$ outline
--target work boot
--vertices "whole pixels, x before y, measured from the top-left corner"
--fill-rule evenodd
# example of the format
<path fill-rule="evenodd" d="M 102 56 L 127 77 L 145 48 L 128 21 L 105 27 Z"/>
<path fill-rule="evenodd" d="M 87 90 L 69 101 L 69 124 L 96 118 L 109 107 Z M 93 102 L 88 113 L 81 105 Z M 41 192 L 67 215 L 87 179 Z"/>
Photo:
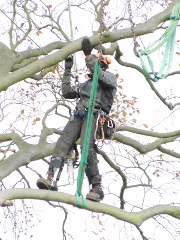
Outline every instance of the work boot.
<path fill-rule="evenodd" d="M 93 183 L 92 188 L 88 194 L 86 195 L 86 199 L 88 199 L 92 201 L 98 202 L 102 200 L 103 200 L 104 196 L 104 194 L 102 190 L 101 184 L 94 184 Z"/>
<path fill-rule="evenodd" d="M 37 181 L 37 183 L 36 183 L 38 188 L 40 189 L 44 189 L 49 190 L 51 188 L 51 184 L 52 180 L 50 179 L 39 178 Z"/>
<path fill-rule="evenodd" d="M 57 182 L 54 182 L 52 187 L 51 183 L 52 185 L 52 178 L 44 179 L 45 178 L 40 178 L 36 181 L 38 182 L 36 183 L 38 188 L 41 189 L 56 191 L 58 191 Z"/>

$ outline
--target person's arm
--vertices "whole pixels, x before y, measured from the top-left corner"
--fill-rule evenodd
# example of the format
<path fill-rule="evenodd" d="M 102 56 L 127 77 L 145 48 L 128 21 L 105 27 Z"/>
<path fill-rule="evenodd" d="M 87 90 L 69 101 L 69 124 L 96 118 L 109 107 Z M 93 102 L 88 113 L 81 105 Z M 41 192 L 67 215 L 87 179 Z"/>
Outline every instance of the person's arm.
<path fill-rule="evenodd" d="M 77 97 L 77 93 L 76 90 L 74 86 L 71 86 L 71 69 L 73 65 L 73 58 L 74 57 L 70 56 L 66 59 L 65 60 L 65 70 L 62 81 L 62 96 L 67 99 L 73 99 Z"/>
<path fill-rule="evenodd" d="M 88 39 L 87 37 L 83 39 L 81 43 L 83 52 L 84 52 L 85 57 L 86 61 L 86 64 L 92 74 L 94 73 L 95 61 L 99 60 L 98 59 L 96 56 L 91 54 L 92 48 L 89 38 Z M 104 87 L 109 87 L 116 88 L 117 86 L 117 80 L 114 74 L 113 73 L 104 71 L 100 68 L 99 71 L 98 83 L 102 85 Z"/>
<path fill-rule="evenodd" d="M 116 88 L 117 84 L 117 80 L 114 74 L 110 72 L 106 71 L 103 71 L 100 67 L 99 72 L 98 83 L 102 85 L 104 87 L 111 87 Z M 91 56 L 89 59 L 86 59 L 86 64 L 87 66 L 90 70 L 93 75 L 95 64 L 95 62 L 98 60 L 96 56 L 92 55 Z"/>

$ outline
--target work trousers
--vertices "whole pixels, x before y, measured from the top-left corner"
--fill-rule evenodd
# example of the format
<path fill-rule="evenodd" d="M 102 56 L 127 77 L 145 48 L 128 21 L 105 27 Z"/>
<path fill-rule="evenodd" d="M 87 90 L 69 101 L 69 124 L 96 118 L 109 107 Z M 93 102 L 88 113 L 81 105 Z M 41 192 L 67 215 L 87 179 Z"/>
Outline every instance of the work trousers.
<path fill-rule="evenodd" d="M 75 117 L 74 115 L 74 119 L 69 121 L 66 125 L 63 131 L 56 144 L 52 157 L 61 157 L 65 159 L 66 159 L 69 152 L 73 147 L 76 141 L 80 138 L 81 152 L 82 150 L 84 141 L 87 122 L 87 115 L 84 117 Z M 95 131 L 97 118 L 98 116 L 97 115 L 93 115 L 92 119 L 92 123 L 88 153 L 87 162 L 87 167 L 93 167 L 95 166 L 97 174 L 94 176 L 88 179 L 90 184 L 97 184 L 101 182 L 101 175 L 98 174 L 99 170 L 97 164 L 98 164 L 97 155 L 94 147 L 95 143 L 94 133 Z"/>

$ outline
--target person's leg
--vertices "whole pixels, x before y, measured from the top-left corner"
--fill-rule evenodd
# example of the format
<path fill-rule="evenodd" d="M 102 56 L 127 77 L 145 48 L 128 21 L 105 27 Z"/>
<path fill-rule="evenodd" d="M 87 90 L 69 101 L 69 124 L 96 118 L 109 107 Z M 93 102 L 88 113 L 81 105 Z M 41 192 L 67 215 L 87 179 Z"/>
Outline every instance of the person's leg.
<path fill-rule="evenodd" d="M 64 166 L 64 162 L 69 152 L 73 147 L 74 144 L 80 136 L 82 121 L 78 118 L 74 118 L 74 120 L 68 122 L 65 127 L 63 131 L 56 144 L 54 151 L 52 155 L 47 174 L 49 174 L 48 175 L 47 179 L 42 178 L 38 179 L 37 184 L 38 188 L 43 189 L 48 189 L 51 187 L 51 183 L 54 177 L 55 177 L 56 183 L 59 179 Z M 54 189 L 51 190 L 57 190 L 56 186 Z"/>
<path fill-rule="evenodd" d="M 103 200 L 104 196 L 101 185 L 101 175 L 99 174 L 97 154 L 94 147 L 95 145 L 95 141 L 94 134 L 96 127 L 97 116 L 93 116 L 92 123 L 90 138 L 90 142 L 88 152 L 87 166 L 85 172 L 89 182 L 92 188 L 91 187 L 90 193 L 87 194 L 86 198 L 94 201 L 98 201 Z M 83 124 L 82 128 L 81 137 L 81 147 L 83 147 L 83 146 L 85 135 L 87 121 L 87 117 Z"/>

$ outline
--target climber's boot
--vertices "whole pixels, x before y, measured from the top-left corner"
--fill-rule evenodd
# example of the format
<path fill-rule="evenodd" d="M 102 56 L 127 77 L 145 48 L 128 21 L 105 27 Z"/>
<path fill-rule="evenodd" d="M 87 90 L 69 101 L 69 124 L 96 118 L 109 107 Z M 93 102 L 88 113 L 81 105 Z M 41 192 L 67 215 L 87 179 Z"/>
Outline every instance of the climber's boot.
<path fill-rule="evenodd" d="M 49 179 L 40 178 L 36 181 L 38 182 L 36 183 L 38 188 L 41 189 L 46 189 L 46 190 L 50 189 L 52 181 L 53 180 Z"/>
<path fill-rule="evenodd" d="M 98 166 L 96 165 L 93 166 L 87 166 L 85 171 L 88 178 L 89 183 L 90 187 L 92 184 L 92 187 L 90 191 L 86 196 L 86 200 L 87 199 L 98 202 L 104 199 L 104 194 L 102 190 L 101 181 L 101 175 L 99 175 L 99 173 Z"/>
<path fill-rule="evenodd" d="M 57 185 L 57 181 L 59 181 L 60 176 L 62 172 L 64 165 L 64 159 L 61 157 L 52 157 L 49 165 L 48 176 L 48 178 L 47 179 L 41 178 L 39 178 L 37 182 L 37 186 L 39 189 L 43 189 L 57 191 L 58 189 Z M 56 180 L 54 181 L 53 182 L 53 177 Z"/>
<path fill-rule="evenodd" d="M 95 184 L 97 185 L 92 185 L 92 189 L 90 191 L 86 196 L 86 199 L 88 199 L 92 201 L 98 202 L 103 200 L 104 196 L 104 194 L 102 190 L 101 184 Z"/>

